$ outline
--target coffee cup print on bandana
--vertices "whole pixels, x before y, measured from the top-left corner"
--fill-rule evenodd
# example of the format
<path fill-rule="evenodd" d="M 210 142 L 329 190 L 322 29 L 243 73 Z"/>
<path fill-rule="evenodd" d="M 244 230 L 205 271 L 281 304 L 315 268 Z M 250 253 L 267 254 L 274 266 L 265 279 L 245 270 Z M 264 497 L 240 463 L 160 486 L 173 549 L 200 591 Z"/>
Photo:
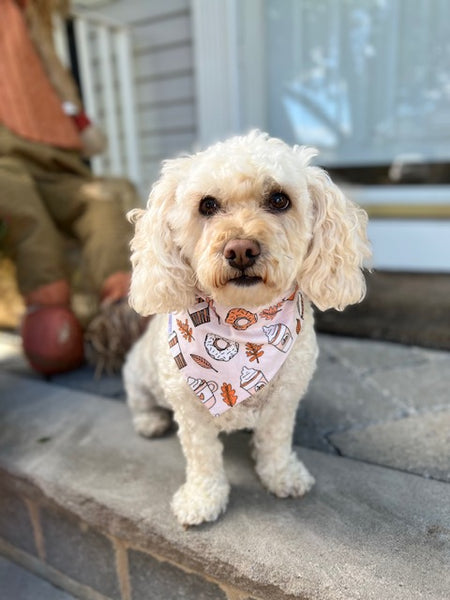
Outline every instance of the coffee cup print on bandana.
<path fill-rule="evenodd" d="M 230 360 L 238 353 L 239 347 L 238 343 L 209 332 L 205 337 L 204 345 L 207 352 L 210 357 L 218 361 L 224 361 L 226 362 Z"/>
<path fill-rule="evenodd" d="M 195 309 L 189 313 L 192 321 L 195 327 L 210 322 L 210 311 L 209 306 L 207 302 L 201 302 L 195 305 Z"/>
<path fill-rule="evenodd" d="M 288 352 L 291 347 L 293 342 L 293 338 L 291 333 L 289 329 L 286 325 L 279 323 L 281 324 L 275 324 L 268 326 L 263 326 L 263 331 L 267 338 L 268 343 L 272 345 L 279 350 L 285 353 Z"/>
<path fill-rule="evenodd" d="M 240 382 L 240 386 L 245 390 L 251 395 L 255 394 L 258 391 L 264 387 L 268 384 L 268 382 L 262 371 L 250 368 L 243 366 L 241 371 Z"/>
<path fill-rule="evenodd" d="M 203 405 L 209 410 L 215 405 L 216 401 L 214 394 L 218 389 L 217 383 L 213 381 L 208 382 L 203 379 L 196 379 L 192 377 L 188 377 L 187 381 L 189 385 L 193 391 L 202 402 Z"/>
<path fill-rule="evenodd" d="M 176 332 L 172 332 L 169 336 L 169 346 L 175 361 L 178 368 L 179 369 L 186 367 L 186 363 L 180 348 Z"/>

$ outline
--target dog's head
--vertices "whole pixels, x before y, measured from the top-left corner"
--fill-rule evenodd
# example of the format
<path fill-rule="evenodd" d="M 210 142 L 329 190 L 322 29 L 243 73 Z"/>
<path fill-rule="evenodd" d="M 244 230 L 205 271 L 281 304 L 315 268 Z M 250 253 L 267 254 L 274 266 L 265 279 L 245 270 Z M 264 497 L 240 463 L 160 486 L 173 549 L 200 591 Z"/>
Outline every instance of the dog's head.
<path fill-rule="evenodd" d="M 131 211 L 130 218 L 137 225 L 131 246 L 133 270 L 130 298 L 131 305 L 142 315 L 181 310 L 193 304 L 196 294 L 208 295 L 221 304 L 254 307 L 268 304 L 291 288 L 297 281 L 302 292 L 322 310 L 332 307 L 342 310 L 346 305 L 360 301 L 365 294 L 365 281 L 361 270 L 363 259 L 370 255 L 366 237 L 367 214 L 347 199 L 320 168 L 308 165 L 316 150 L 306 147 L 290 146 L 255 130 L 246 136 L 233 138 L 194 155 L 167 161 L 163 165 L 161 177 L 152 189 L 146 209 Z"/>

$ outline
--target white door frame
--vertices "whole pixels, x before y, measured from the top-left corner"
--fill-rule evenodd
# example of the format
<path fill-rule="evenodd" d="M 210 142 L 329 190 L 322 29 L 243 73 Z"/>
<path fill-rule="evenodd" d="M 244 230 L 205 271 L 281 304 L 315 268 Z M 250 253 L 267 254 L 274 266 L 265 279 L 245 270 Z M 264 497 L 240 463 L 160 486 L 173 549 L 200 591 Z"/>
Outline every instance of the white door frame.
<path fill-rule="evenodd" d="M 262 129 L 266 128 L 266 109 L 263 5 L 262 0 L 191 0 L 193 27 L 194 53 L 196 69 L 196 83 L 198 138 L 199 144 L 203 147 L 219 139 L 257 127 Z"/>
<path fill-rule="evenodd" d="M 239 87 L 237 29 L 237 0 L 192 0 L 192 9 L 194 52 L 194 62 L 196 69 L 197 115 L 198 141 L 202 147 L 238 131 L 240 124 Z"/>

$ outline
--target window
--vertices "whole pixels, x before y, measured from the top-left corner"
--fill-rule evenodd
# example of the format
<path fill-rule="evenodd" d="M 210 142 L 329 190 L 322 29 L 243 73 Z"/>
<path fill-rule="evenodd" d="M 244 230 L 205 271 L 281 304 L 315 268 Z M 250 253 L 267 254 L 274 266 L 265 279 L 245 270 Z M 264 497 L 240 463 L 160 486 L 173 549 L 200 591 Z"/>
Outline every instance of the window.
<path fill-rule="evenodd" d="M 450 3 L 438 0 L 298 0 L 265 0 L 264 17 L 266 32 L 266 63 L 268 102 L 268 127 L 271 132 L 291 142 L 314 145 L 320 149 L 322 161 L 331 166 L 378 166 L 407 163 L 447 163 L 450 159 Z M 433 173 L 436 180 L 447 175 L 436 168 Z M 383 173 L 374 171 L 375 179 Z"/>

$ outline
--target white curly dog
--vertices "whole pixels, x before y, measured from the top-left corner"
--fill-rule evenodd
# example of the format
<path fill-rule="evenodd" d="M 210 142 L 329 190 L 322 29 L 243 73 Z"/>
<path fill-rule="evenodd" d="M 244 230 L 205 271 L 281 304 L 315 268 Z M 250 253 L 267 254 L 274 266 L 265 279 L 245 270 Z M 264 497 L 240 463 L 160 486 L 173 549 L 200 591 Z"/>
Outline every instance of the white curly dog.
<path fill-rule="evenodd" d="M 365 293 L 363 262 L 370 252 L 366 236 L 367 214 L 345 197 L 322 169 L 308 165 L 316 153 L 315 149 L 289 145 L 258 131 L 254 131 L 245 136 L 232 138 L 196 154 L 164 162 L 160 179 L 153 186 L 146 209 L 136 209 L 129 214 L 135 224 L 135 234 L 131 245 L 133 270 L 130 303 L 140 315 L 158 314 L 150 320 L 147 331 L 131 350 L 124 368 L 124 382 L 136 432 L 147 437 L 160 436 L 169 429 L 173 413 L 187 464 L 186 481 L 173 497 L 172 508 L 179 522 L 185 526 L 216 520 L 227 504 L 230 487 L 224 470 L 219 433 L 248 428 L 253 430 L 253 446 L 256 471 L 264 486 L 278 497 L 302 496 L 313 486 L 314 480 L 291 447 L 296 410 L 314 372 L 318 353 L 313 324 L 312 302 L 319 309 L 344 309 L 347 305 L 361 301 Z M 240 306 L 244 314 L 257 315 L 261 308 L 271 306 L 297 286 L 303 300 L 301 330 L 274 376 L 255 393 L 219 415 L 212 414 L 200 401 L 203 397 L 183 373 L 183 364 L 176 364 L 168 343 L 168 313 L 187 313 L 200 296 L 210 308 Z M 195 334 L 195 326 L 186 319 L 184 335 Z M 237 345 L 232 339 L 232 326 L 228 325 L 228 342 Z"/>

